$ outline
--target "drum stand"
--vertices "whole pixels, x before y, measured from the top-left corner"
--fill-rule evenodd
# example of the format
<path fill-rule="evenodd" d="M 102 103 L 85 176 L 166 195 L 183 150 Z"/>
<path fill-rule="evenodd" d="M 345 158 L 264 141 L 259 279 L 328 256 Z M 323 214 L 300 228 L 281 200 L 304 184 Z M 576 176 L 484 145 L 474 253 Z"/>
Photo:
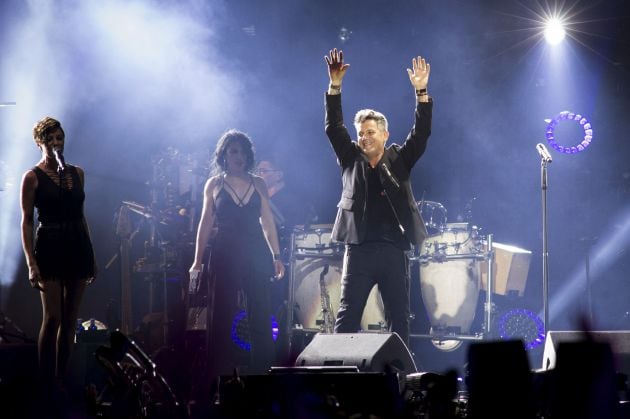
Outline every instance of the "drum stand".
<path fill-rule="evenodd" d="M 286 329 L 285 331 L 288 337 L 289 347 L 291 340 L 294 325 L 295 287 L 294 281 L 295 277 L 296 264 L 295 245 L 296 247 L 295 238 L 295 232 L 291 233 L 290 246 L 291 249 L 289 264 L 288 293 L 286 313 Z"/>
<path fill-rule="evenodd" d="M 484 331 L 485 337 L 489 338 L 493 332 L 492 325 L 492 321 L 493 305 L 492 301 L 493 279 L 493 269 L 494 253 L 492 249 L 493 247 L 493 234 L 488 234 L 487 239 L 488 250 L 487 253 L 487 276 L 486 299 L 484 310 Z"/>

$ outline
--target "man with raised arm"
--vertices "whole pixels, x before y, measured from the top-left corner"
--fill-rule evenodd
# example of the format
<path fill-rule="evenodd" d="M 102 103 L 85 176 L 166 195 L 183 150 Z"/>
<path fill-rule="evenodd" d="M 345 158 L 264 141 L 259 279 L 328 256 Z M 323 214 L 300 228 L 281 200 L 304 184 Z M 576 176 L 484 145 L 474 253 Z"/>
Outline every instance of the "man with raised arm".
<path fill-rule="evenodd" d="M 340 307 L 335 326 L 335 332 L 350 333 L 359 330 L 363 310 L 372 287 L 377 284 L 382 298 L 389 329 L 399 335 L 405 344 L 409 345 L 409 325 L 410 309 L 409 296 L 410 278 L 407 251 L 414 245 L 420 245 L 427 233 L 410 186 L 410 173 L 416 162 L 424 153 L 431 130 L 432 100 L 427 91 L 430 66 L 421 56 L 412 59 L 412 68 L 407 70 L 416 97 L 414 125 L 403 144 L 385 147 L 389 136 L 387 119 L 379 112 L 369 109 L 360 110 L 355 116 L 354 123 L 358 141 L 353 141 L 343 121 L 341 102 L 342 81 L 349 67 L 344 61 L 342 50 L 333 49 L 325 58 L 330 80 L 326 97 L 326 132 L 342 170 L 343 189 L 331 238 L 345 244 Z"/>

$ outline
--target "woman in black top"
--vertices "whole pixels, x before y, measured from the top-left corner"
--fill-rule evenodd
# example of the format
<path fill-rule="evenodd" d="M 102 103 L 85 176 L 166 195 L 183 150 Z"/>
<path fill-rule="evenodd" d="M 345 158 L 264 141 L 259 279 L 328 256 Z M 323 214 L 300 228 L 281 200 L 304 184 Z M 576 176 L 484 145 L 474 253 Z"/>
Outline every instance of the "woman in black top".
<path fill-rule="evenodd" d="M 210 244 L 211 254 L 209 270 L 210 274 L 212 322 L 209 326 L 208 340 L 209 358 L 208 372 L 210 377 L 223 374 L 229 374 L 238 362 L 240 348 L 249 351 L 249 372 L 263 373 L 271 366 L 273 355 L 271 312 L 269 304 L 269 291 L 271 278 L 281 279 L 284 274 L 284 267 L 280 258 L 277 231 L 269 204 L 268 191 L 263 179 L 252 174 L 254 167 L 254 154 L 252 142 L 246 134 L 235 130 L 228 130 L 219 140 L 215 153 L 215 161 L 219 174 L 210 178 L 205 185 L 203 208 L 196 241 L 195 258 L 190 270 L 191 280 L 195 279 L 200 272 L 206 246 Z M 243 312 L 247 315 L 249 327 L 249 341 L 241 341 L 236 330 L 236 325 Z"/>
<path fill-rule="evenodd" d="M 35 167 L 25 173 L 23 177 L 21 191 L 22 225 L 22 244 L 28 267 L 31 286 L 39 290 L 42 302 L 43 316 L 38 342 L 40 372 L 45 383 L 52 384 L 55 380 L 62 380 L 65 374 L 73 343 L 78 310 L 85 286 L 94 280 L 96 272 L 95 261 L 87 224 L 83 214 L 84 190 L 84 171 L 80 168 L 63 162 L 65 135 L 60 122 L 50 117 L 45 117 L 34 125 L 33 134 L 35 142 L 42 152 L 42 157 Z M 37 208 L 39 223 L 33 240 L 34 208 Z"/>

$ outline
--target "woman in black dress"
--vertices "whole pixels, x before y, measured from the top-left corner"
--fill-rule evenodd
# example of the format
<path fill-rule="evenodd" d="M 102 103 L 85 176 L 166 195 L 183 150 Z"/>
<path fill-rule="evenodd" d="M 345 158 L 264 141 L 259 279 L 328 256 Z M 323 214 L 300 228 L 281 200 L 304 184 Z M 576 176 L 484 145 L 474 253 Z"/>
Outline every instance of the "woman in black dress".
<path fill-rule="evenodd" d="M 195 259 L 190 270 L 192 281 L 201 271 L 205 247 L 210 243 L 209 284 L 209 322 L 208 345 L 209 349 L 208 370 L 211 377 L 230 373 L 238 363 L 238 357 L 243 350 L 250 351 L 248 373 L 261 373 L 270 367 L 273 357 L 272 325 L 269 293 L 271 280 L 283 278 L 284 266 L 281 261 L 277 232 L 269 202 L 267 188 L 262 178 L 252 174 L 254 167 L 254 153 L 252 143 L 247 134 L 231 129 L 220 138 L 215 151 L 215 164 L 219 174 L 210 178 L 205 185 L 203 208 L 196 241 Z M 246 315 L 249 328 L 248 336 L 244 336 L 237 328 L 240 319 Z"/>
<path fill-rule="evenodd" d="M 50 117 L 46 117 L 35 124 L 33 137 L 42 154 L 41 160 L 23 175 L 21 190 L 22 225 L 22 244 L 28 267 L 31 286 L 39 290 L 42 302 L 43 318 L 38 341 L 38 350 L 40 370 L 44 383 L 53 384 L 55 379 L 60 383 L 65 375 L 75 335 L 75 325 L 83 292 L 86 285 L 94 280 L 96 272 L 95 261 L 87 224 L 83 214 L 84 190 L 84 171 L 80 168 L 63 162 L 65 135 L 60 122 Z M 34 240 L 33 235 L 35 207 L 37 208 L 38 224 Z"/>

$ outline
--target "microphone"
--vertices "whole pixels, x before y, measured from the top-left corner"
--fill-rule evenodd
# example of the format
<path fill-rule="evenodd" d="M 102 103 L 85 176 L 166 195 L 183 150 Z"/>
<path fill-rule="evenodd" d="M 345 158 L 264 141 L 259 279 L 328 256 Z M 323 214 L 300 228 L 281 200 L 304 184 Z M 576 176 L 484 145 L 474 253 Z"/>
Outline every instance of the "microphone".
<path fill-rule="evenodd" d="M 59 147 L 55 147 L 54 149 L 53 147 L 53 153 L 57 162 L 58 166 L 58 171 L 65 171 L 66 166 L 64 157 L 62 152 L 60 148 Z"/>
<path fill-rule="evenodd" d="M 396 179 L 394 177 L 385 163 L 382 163 L 381 165 L 385 172 L 387 176 L 392 183 L 396 188 L 399 188 L 400 186 Z"/>
<path fill-rule="evenodd" d="M 540 143 L 536 144 L 536 148 L 540 156 L 545 162 L 550 163 L 552 162 L 552 158 L 544 144 Z"/>

